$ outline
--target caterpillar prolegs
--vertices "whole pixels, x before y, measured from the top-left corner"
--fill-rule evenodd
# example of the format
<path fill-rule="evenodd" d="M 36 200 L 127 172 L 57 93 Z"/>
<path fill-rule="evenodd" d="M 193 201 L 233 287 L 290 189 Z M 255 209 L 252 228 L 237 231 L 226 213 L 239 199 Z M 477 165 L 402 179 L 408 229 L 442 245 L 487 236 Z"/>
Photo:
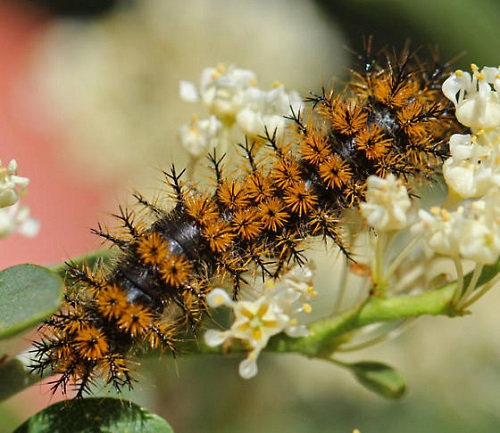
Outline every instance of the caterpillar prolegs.
<path fill-rule="evenodd" d="M 139 204 L 148 210 L 154 222 L 148 224 L 132 210 L 122 210 L 118 216 L 122 228 L 112 233 L 100 227 L 94 232 L 121 250 L 112 264 L 94 269 L 69 265 L 68 274 L 71 281 L 60 309 L 41 326 L 41 338 L 36 344 L 32 368 L 39 373 L 49 370 L 59 376 L 52 382 L 54 390 L 74 386 L 80 398 L 99 377 L 118 390 L 133 383 L 130 358 L 137 351 L 153 348 L 176 352 L 177 343 L 197 330 L 207 312 L 206 297 L 215 284 L 231 286 L 235 299 L 248 279 L 258 274 L 270 279 L 279 278 L 290 266 L 305 262 L 305 242 L 312 237 L 331 239 L 348 255 L 350 247 L 343 242 L 340 229 L 343 210 L 357 206 L 364 198 L 369 175 L 387 176 L 390 172 L 408 184 L 415 179 L 430 178 L 447 154 L 447 137 L 459 128 L 452 115 L 450 103 L 441 93 L 441 85 L 446 75 L 444 68 L 426 66 L 413 54 L 406 52 L 399 56 L 382 54 L 365 62 L 361 71 L 351 71 L 349 81 L 340 92 L 325 91 L 309 98 L 307 113 L 292 112 L 290 129 L 282 139 L 269 130 L 265 138 L 265 146 L 257 146 L 250 142 L 243 146 L 244 156 L 239 164 L 241 175 L 234 175 L 214 154 L 210 159 L 214 189 L 210 192 L 201 192 L 172 167 L 165 175 L 171 191 L 172 209 L 165 209 L 136 195 Z"/>

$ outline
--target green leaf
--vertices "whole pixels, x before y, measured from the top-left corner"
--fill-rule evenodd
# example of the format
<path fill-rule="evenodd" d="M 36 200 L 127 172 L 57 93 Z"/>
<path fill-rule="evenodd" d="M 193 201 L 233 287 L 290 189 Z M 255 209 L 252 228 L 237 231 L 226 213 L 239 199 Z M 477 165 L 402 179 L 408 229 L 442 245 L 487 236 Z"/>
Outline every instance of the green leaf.
<path fill-rule="evenodd" d="M 345 364 L 344 366 L 349 369 L 360 383 L 368 389 L 384 397 L 392 399 L 398 399 L 404 396 L 407 387 L 404 379 L 398 371 L 392 367 L 379 362 L 366 361 L 352 364 Z"/>
<path fill-rule="evenodd" d="M 123 400 L 110 398 L 90 398 L 57 403 L 36 414 L 16 429 L 14 433 L 112 433 L 119 433 L 123 432 L 132 433 L 173 433 L 172 427 L 161 417 L 151 413 L 131 402 Z"/>
<path fill-rule="evenodd" d="M 61 303 L 63 282 L 61 278 L 53 272 L 38 265 L 26 264 L 11 267 L 0 272 L 0 339 L 9 338 L 39 323 L 55 311 Z"/>
<path fill-rule="evenodd" d="M 36 382 L 40 380 L 40 376 L 35 374 L 31 374 L 29 370 L 21 360 L 17 358 L 12 358 L 5 360 L 0 360 L 0 401 L 5 400 Z"/>

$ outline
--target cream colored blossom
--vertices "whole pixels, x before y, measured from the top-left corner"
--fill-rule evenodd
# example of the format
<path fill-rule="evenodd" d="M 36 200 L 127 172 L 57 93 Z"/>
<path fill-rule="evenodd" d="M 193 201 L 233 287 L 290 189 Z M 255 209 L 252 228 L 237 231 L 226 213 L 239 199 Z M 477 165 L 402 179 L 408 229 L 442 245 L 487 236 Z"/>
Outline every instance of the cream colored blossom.
<path fill-rule="evenodd" d="M 428 212 L 421 210 L 419 214 L 421 221 L 414 228 L 414 234 L 423 237 L 428 246 L 438 254 L 472 261 L 478 264 L 493 264 L 500 258 L 500 191 L 496 188 L 489 191 L 487 195 L 477 200 L 465 202 L 454 211 L 448 211 L 437 207 Z"/>
<path fill-rule="evenodd" d="M 443 165 L 443 175 L 448 186 L 458 195 L 464 198 L 479 197 L 487 193 L 492 186 L 500 187 L 500 128 L 484 131 L 480 135 L 460 134 L 454 134 L 450 139 L 450 150 L 451 156 L 447 159 Z"/>
<path fill-rule="evenodd" d="M 238 112 L 241 110 L 243 101 L 246 93 L 250 88 L 256 86 L 257 82 L 256 77 L 254 72 L 246 69 L 239 69 L 231 65 L 227 67 L 223 65 L 205 68 L 201 73 L 200 86 L 198 91 L 193 83 L 182 81 L 180 89 L 181 98 L 188 102 L 202 101 L 207 108 L 209 113 L 216 116 L 219 120 L 229 125 L 234 122 Z"/>
<path fill-rule="evenodd" d="M 297 92 L 287 93 L 282 83 L 275 83 L 272 89 L 267 91 L 257 87 L 257 80 L 254 72 L 246 69 L 238 69 L 232 65 L 228 66 L 218 65 L 220 66 L 206 68 L 202 71 L 199 90 L 193 82 L 181 81 L 180 86 L 180 94 L 182 99 L 188 102 L 202 102 L 208 111 L 220 124 L 219 130 L 223 128 L 227 134 L 231 130 L 236 130 L 250 139 L 257 141 L 266 135 L 266 130 L 271 134 L 279 136 L 284 132 L 288 116 L 299 111 L 302 105 L 302 100 Z M 192 143 L 186 147 L 192 157 L 197 158 L 202 154 L 203 147 L 198 139 L 184 140 Z M 181 136 L 189 137 L 188 133 L 193 126 L 182 126 L 181 131 Z"/>
<path fill-rule="evenodd" d="M 38 234 L 40 226 L 39 221 L 29 216 L 29 208 L 25 206 L 19 206 L 19 202 L 9 207 L 0 209 L 0 239 L 8 236 L 16 232 L 27 237 L 32 237 Z"/>
<path fill-rule="evenodd" d="M 287 122 L 285 115 L 289 115 L 292 108 L 295 113 L 299 111 L 302 104 L 302 100 L 297 92 L 286 93 L 284 86 L 280 83 L 276 83 L 271 91 L 266 91 L 256 88 L 249 88 L 243 98 L 241 110 L 237 113 L 236 122 L 244 134 L 250 137 L 255 137 L 264 136 L 266 127 L 272 134 L 276 131 L 280 134 L 283 130 Z"/>
<path fill-rule="evenodd" d="M 197 158 L 206 154 L 217 147 L 221 139 L 221 133 L 223 126 L 221 122 L 214 116 L 211 116 L 207 119 L 198 120 L 195 116 L 190 123 L 182 126 L 179 130 L 179 136 L 181 144 L 184 146 L 191 156 Z"/>
<path fill-rule="evenodd" d="M 29 178 L 17 176 L 17 162 L 12 159 L 7 167 L 3 167 L 0 160 L 0 238 L 6 237 L 16 232 L 28 237 L 35 236 L 39 230 L 39 222 L 29 216 L 29 211 L 28 207 L 19 205 L 19 200 L 29 183 Z"/>
<path fill-rule="evenodd" d="M 21 195 L 25 190 L 29 183 L 29 179 L 25 177 L 17 176 L 17 162 L 12 159 L 7 167 L 3 167 L 0 160 L 0 208 L 11 206 L 18 202 Z"/>
<path fill-rule="evenodd" d="M 393 174 L 389 174 L 386 178 L 382 178 L 375 176 L 370 176 L 367 181 L 368 187 L 366 195 L 366 201 L 360 204 L 361 213 L 367 221 L 369 225 L 380 231 L 386 231 L 401 230 L 407 226 L 408 222 L 408 218 L 407 213 L 411 204 L 406 188 Z"/>
<path fill-rule="evenodd" d="M 460 253 L 463 258 L 468 259 L 480 264 L 492 264 L 497 262 L 500 256 L 500 191 L 497 189 L 492 189 L 486 196 L 469 204 L 467 217 L 463 223 L 457 229 L 457 236 L 459 240 Z"/>
<path fill-rule="evenodd" d="M 456 220 L 461 218 L 462 209 L 455 213 L 451 213 L 444 209 L 437 207 L 433 207 L 430 211 L 420 210 L 419 215 L 420 221 L 413 226 L 412 229 L 414 236 L 421 236 L 426 242 L 430 249 L 439 254 L 452 257 L 458 257 L 459 253 L 455 227 L 457 226 Z"/>
<path fill-rule="evenodd" d="M 486 130 L 500 126 L 500 97 L 498 93 L 500 86 L 500 71 L 498 68 L 486 67 L 481 70 L 475 65 L 471 65 L 472 74 L 459 70 L 452 74 L 443 84 L 442 89 L 445 96 L 453 102 L 456 108 L 456 116 L 460 123 L 471 128 L 475 132 L 482 130 Z"/>
<path fill-rule="evenodd" d="M 311 278 L 312 274 L 310 268 L 297 266 L 276 282 L 269 281 L 264 284 L 261 291 L 261 296 L 254 300 L 233 301 L 224 289 L 215 288 L 207 297 L 208 306 L 215 307 L 226 306 L 232 308 L 235 319 L 230 328 L 224 331 L 208 330 L 205 334 L 205 341 L 207 345 L 214 347 L 234 338 L 244 341 L 249 349 L 246 359 L 241 362 L 239 370 L 240 375 L 245 378 L 251 378 L 258 373 L 257 360 L 260 353 L 266 346 L 271 337 L 283 332 L 292 337 L 299 337 L 308 335 L 308 329 L 299 323 L 296 316 L 300 311 L 310 312 L 310 305 L 307 301 L 316 296 L 311 284 Z"/>
<path fill-rule="evenodd" d="M 223 306 L 233 306 L 233 300 L 229 296 L 225 290 L 221 288 L 215 288 L 206 296 L 206 300 L 209 306 L 213 308 L 217 308 Z"/>
<path fill-rule="evenodd" d="M 205 334 L 205 342 L 210 346 L 216 346 L 221 344 L 229 338 L 233 338 L 244 340 L 251 349 L 248 354 L 246 359 L 240 366 L 240 375 L 245 378 L 250 378 L 257 374 L 257 366 L 256 362 L 260 351 L 264 348 L 271 337 L 283 331 L 290 322 L 290 318 L 270 296 L 263 296 L 254 301 L 242 301 L 231 303 L 235 318 L 230 330 L 224 331 L 208 330 Z"/>
<path fill-rule="evenodd" d="M 450 149 L 451 157 L 443 164 L 443 172 L 447 185 L 461 198 L 474 198 L 484 196 L 492 188 L 500 187 L 500 96 L 498 92 L 500 88 L 500 68 L 484 67 L 481 71 L 477 66 L 472 65 L 472 74 L 458 70 L 444 82 L 442 88 L 444 95 L 452 101 L 456 108 L 456 116 L 459 122 L 471 129 L 472 134 L 454 134 L 450 140 Z"/>

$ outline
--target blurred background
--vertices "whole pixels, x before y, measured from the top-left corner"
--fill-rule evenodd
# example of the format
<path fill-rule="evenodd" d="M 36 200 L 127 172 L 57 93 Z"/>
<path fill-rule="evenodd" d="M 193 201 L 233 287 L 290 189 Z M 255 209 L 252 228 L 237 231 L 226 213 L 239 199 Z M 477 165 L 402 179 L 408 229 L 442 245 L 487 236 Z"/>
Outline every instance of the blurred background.
<path fill-rule="evenodd" d="M 480 66 L 500 64 L 500 5 L 494 0 L 420 0 L 288 0 L 237 2 L 226 0 L 62 0 L 0 1 L 0 158 L 5 165 L 14 157 L 19 165 L 19 174 L 32 180 L 23 201 L 41 223 L 40 235 L 30 240 L 17 235 L 1 241 L 0 268 L 19 263 L 56 264 L 99 247 L 99 240 L 89 234 L 97 221 L 106 222 L 119 204 L 127 204 L 132 190 L 154 195 L 160 184 L 161 172 L 174 161 L 182 168 L 189 160 L 177 140 L 177 129 L 197 112 L 204 117 L 203 108 L 180 101 L 179 80 L 198 81 L 202 68 L 223 62 L 254 70 L 262 88 L 268 89 L 276 79 L 303 95 L 342 79 L 354 60 L 353 52 L 363 52 L 363 39 L 373 34 L 376 46 L 401 46 L 408 40 L 423 53 L 437 46 L 443 61 L 455 59 L 454 67 L 467 69 L 472 61 Z M 261 356 L 259 376 L 248 382 L 237 377 L 238 359 L 199 358 L 147 359 L 140 371 L 144 377 L 130 398 L 166 418 L 178 433 L 189 432 L 349 432 L 358 427 L 362 433 L 493 432 L 500 426 L 500 333 L 495 306 L 500 300 L 499 293 L 492 293 L 475 307 L 472 316 L 455 319 L 423 319 L 396 340 L 345 359 L 377 359 L 397 366 L 409 380 L 410 393 L 400 402 L 386 401 L 365 391 L 344 371 L 296 356 Z M 57 400 L 44 387 L 36 386 L 0 405 L 0 433 L 8 432 L 36 411 Z M 318 285 L 327 287 L 336 276 L 329 274 L 332 256 L 317 253 Z"/>

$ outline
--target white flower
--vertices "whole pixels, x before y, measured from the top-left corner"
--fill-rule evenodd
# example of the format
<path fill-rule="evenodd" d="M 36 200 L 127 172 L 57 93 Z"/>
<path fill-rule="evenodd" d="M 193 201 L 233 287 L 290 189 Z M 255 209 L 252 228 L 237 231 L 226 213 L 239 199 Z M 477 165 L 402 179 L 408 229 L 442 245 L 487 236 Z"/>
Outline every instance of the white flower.
<path fill-rule="evenodd" d="M 450 149 L 451 157 L 446 160 L 443 165 L 443 175 L 448 186 L 460 196 L 464 198 L 477 197 L 484 195 L 493 184 L 500 184 L 500 167 L 498 163 L 500 135 L 497 130 L 491 130 L 478 135 L 468 135 L 454 134 L 450 139 Z"/>
<path fill-rule="evenodd" d="M 29 184 L 29 179 L 24 177 L 17 176 L 17 164 L 15 160 L 11 160 L 7 167 L 3 167 L 0 160 L 0 208 L 3 208 L 14 205 L 19 200 L 20 196 Z"/>
<path fill-rule="evenodd" d="M 469 73 L 458 70 L 443 83 L 442 89 L 445 96 L 453 102 L 456 108 L 456 116 L 460 123 L 471 128 L 475 132 L 482 130 L 486 130 L 500 126 L 500 96 L 498 92 L 500 88 L 500 71 L 498 68 L 486 67 L 480 71 L 476 65 L 471 65 L 472 73 L 472 77 Z"/>
<path fill-rule="evenodd" d="M 216 308 L 222 306 L 232 306 L 233 302 L 225 290 L 220 288 L 215 288 L 207 295 L 206 300 L 209 307 Z"/>
<path fill-rule="evenodd" d="M 245 360 L 241 361 L 239 367 L 239 373 L 242 378 L 246 379 L 250 379 L 257 375 L 258 371 L 257 360 L 259 353 L 260 355 L 260 350 L 255 350 L 250 352 Z"/>
<path fill-rule="evenodd" d="M 179 94 L 182 100 L 193 103 L 194 102 L 198 102 L 201 98 L 194 82 L 181 80 L 179 90 Z"/>
<path fill-rule="evenodd" d="M 274 88 L 267 92 L 257 88 L 249 88 L 245 94 L 242 101 L 242 108 L 238 113 L 236 117 L 236 122 L 245 135 L 252 137 L 263 136 L 266 128 L 272 133 L 277 132 L 278 134 L 282 133 L 287 121 L 284 116 L 290 113 L 291 107 L 296 114 L 300 109 L 302 104 L 302 100 L 297 92 L 286 93 L 284 86 L 280 83 L 275 83 Z"/>
<path fill-rule="evenodd" d="M 380 231 L 384 231 L 401 230 L 407 226 L 408 222 L 407 212 L 410 208 L 411 204 L 406 188 L 393 174 L 389 174 L 385 179 L 375 176 L 368 177 L 368 186 L 366 196 L 366 202 L 360 204 L 361 213 L 367 221 L 369 225 Z"/>
<path fill-rule="evenodd" d="M 181 143 L 186 149 L 192 157 L 197 158 L 207 153 L 217 147 L 221 139 L 220 134 L 223 127 L 222 123 L 214 116 L 209 117 L 211 118 L 199 120 L 195 116 L 190 123 L 182 126 L 179 130 L 179 135 Z"/>
<path fill-rule="evenodd" d="M 292 337 L 308 336 L 307 327 L 299 324 L 295 316 L 300 311 L 310 312 L 310 306 L 307 301 L 316 296 L 311 284 L 312 271 L 306 266 L 301 267 L 296 266 L 276 282 L 267 282 L 263 285 L 261 296 L 254 300 L 233 301 L 224 289 L 217 288 L 207 295 L 207 304 L 212 307 L 227 306 L 232 308 L 235 318 L 230 328 L 224 331 L 208 330 L 204 336 L 206 344 L 212 347 L 220 345 L 232 338 L 243 340 L 250 349 L 246 359 L 241 362 L 239 371 L 241 376 L 249 379 L 257 374 L 257 360 L 260 353 L 265 347 L 271 337 L 283 332 Z"/>
<path fill-rule="evenodd" d="M 39 230 L 39 221 L 29 217 L 29 209 L 25 206 L 19 206 L 19 200 L 29 183 L 29 179 L 17 175 L 17 164 L 15 160 L 11 160 L 7 167 L 3 167 L 0 160 L 0 238 L 6 237 L 16 232 L 28 237 L 35 236 Z"/>
<path fill-rule="evenodd" d="M 459 254 L 455 228 L 455 220 L 460 217 L 461 211 L 454 214 L 438 207 L 434 207 L 428 212 L 424 210 L 419 210 L 420 222 L 411 227 L 415 236 L 423 236 L 429 248 L 439 254 L 457 258 Z"/>
<path fill-rule="evenodd" d="M 469 220 L 462 230 L 463 236 L 460 243 L 460 251 L 463 258 L 472 260 L 477 263 L 486 264 L 494 264 L 498 259 L 500 252 L 500 237 L 498 231 L 491 227 L 489 227 L 482 221 Z"/>
<path fill-rule="evenodd" d="M 471 260 L 479 264 L 494 264 L 500 256 L 500 191 L 496 188 L 489 191 L 487 195 L 474 201 L 465 202 L 452 212 L 439 208 L 432 208 L 430 213 L 423 210 L 419 211 L 420 223 L 414 226 L 414 234 L 423 236 L 428 246 L 436 253 L 451 257 Z"/>
<path fill-rule="evenodd" d="M 479 264 L 492 264 L 498 261 L 500 254 L 500 191 L 497 189 L 493 189 L 484 197 L 469 204 L 467 218 L 460 226 L 458 235 L 461 256 L 466 259 L 470 259 Z"/>
<path fill-rule="evenodd" d="M 290 320 L 283 332 L 292 337 L 298 337 L 307 336 L 309 332 L 306 326 L 299 324 L 295 316 L 301 312 L 310 313 L 312 308 L 309 302 L 317 296 L 317 294 L 312 285 L 312 269 L 314 266 L 311 262 L 308 266 L 295 266 L 280 279 L 276 281 L 272 280 L 268 280 L 264 285 L 264 291 L 272 296 L 277 304 L 279 304 L 280 308 L 290 316 Z"/>
<path fill-rule="evenodd" d="M 287 120 L 284 116 L 290 116 L 292 110 L 296 113 L 300 110 L 303 101 L 297 92 L 286 93 L 284 86 L 280 83 L 275 83 L 272 89 L 268 91 L 258 88 L 255 72 L 244 69 L 238 69 L 231 65 L 204 69 L 201 75 L 200 90 L 197 89 L 194 83 L 187 81 L 180 81 L 180 94 L 182 99 L 188 102 L 202 101 L 210 114 L 226 128 L 236 125 L 240 131 L 252 140 L 256 140 L 265 135 L 266 128 L 271 134 L 275 133 L 279 136 L 284 130 Z M 191 145 L 194 150 L 203 153 L 202 146 Z M 184 135 L 188 129 L 184 127 Z"/>
<path fill-rule="evenodd" d="M 287 327 L 290 322 L 290 317 L 283 312 L 278 303 L 274 302 L 273 298 L 268 296 L 263 296 L 254 301 L 248 301 L 230 302 L 235 316 L 235 319 L 229 331 L 224 331 L 208 330 L 205 334 L 205 341 L 208 346 L 215 346 L 220 345 L 230 338 L 234 338 L 244 340 L 251 349 L 248 354 L 246 360 L 241 362 L 239 372 L 242 377 L 248 379 L 256 375 L 258 370 L 256 362 L 261 350 L 264 348 L 271 337 L 281 332 Z M 219 293 L 217 297 L 223 298 Z"/>
<path fill-rule="evenodd" d="M 211 114 L 215 114 L 220 119 L 232 122 L 240 108 L 245 94 L 249 88 L 256 86 L 257 80 L 254 72 L 250 70 L 236 68 L 232 65 L 228 67 L 220 66 L 216 68 L 207 68 L 202 72 L 201 83 L 201 97 Z"/>
<path fill-rule="evenodd" d="M 220 331 L 212 329 L 208 329 L 205 333 L 204 335 L 204 339 L 206 344 L 211 347 L 215 347 L 220 345 L 224 343 L 225 341 L 231 337 L 230 333 L 227 331 Z"/>
<path fill-rule="evenodd" d="M 450 140 L 451 157 L 443 164 L 443 172 L 447 184 L 458 196 L 465 198 L 480 197 L 486 194 L 490 188 L 500 186 L 500 94 L 500 68 L 484 67 L 480 72 L 478 67 L 472 64 L 472 74 L 458 70 L 443 83 L 442 90 L 445 96 L 453 102 L 456 108 L 456 117 L 462 124 L 471 128 L 472 134 L 468 135 L 454 134 Z"/>
<path fill-rule="evenodd" d="M 254 348 L 262 348 L 266 346 L 268 341 L 272 336 L 282 332 L 290 321 L 290 317 L 284 313 L 277 302 L 274 302 L 273 298 L 268 296 L 264 296 L 254 301 L 241 301 L 237 302 L 233 309 L 235 316 L 235 320 L 231 328 L 233 337 L 240 339 L 245 340 Z"/>
<path fill-rule="evenodd" d="M 198 93 L 194 84 L 190 82 L 182 81 L 180 89 L 181 98 L 188 102 L 203 101 L 207 108 L 210 114 L 214 115 L 221 121 L 231 125 L 234 121 L 238 112 L 241 108 L 242 100 L 248 88 L 252 87 L 256 85 L 256 77 L 254 72 L 246 69 L 238 69 L 231 65 L 227 67 L 219 64 L 219 66 L 206 68 L 202 71 L 200 83 L 200 89 Z"/>
<path fill-rule="evenodd" d="M 19 202 L 7 208 L 0 208 L 0 238 L 3 238 L 17 232 L 26 237 L 33 237 L 37 235 L 40 227 L 38 220 L 29 217 L 29 210 L 27 206 L 20 207 Z"/>

